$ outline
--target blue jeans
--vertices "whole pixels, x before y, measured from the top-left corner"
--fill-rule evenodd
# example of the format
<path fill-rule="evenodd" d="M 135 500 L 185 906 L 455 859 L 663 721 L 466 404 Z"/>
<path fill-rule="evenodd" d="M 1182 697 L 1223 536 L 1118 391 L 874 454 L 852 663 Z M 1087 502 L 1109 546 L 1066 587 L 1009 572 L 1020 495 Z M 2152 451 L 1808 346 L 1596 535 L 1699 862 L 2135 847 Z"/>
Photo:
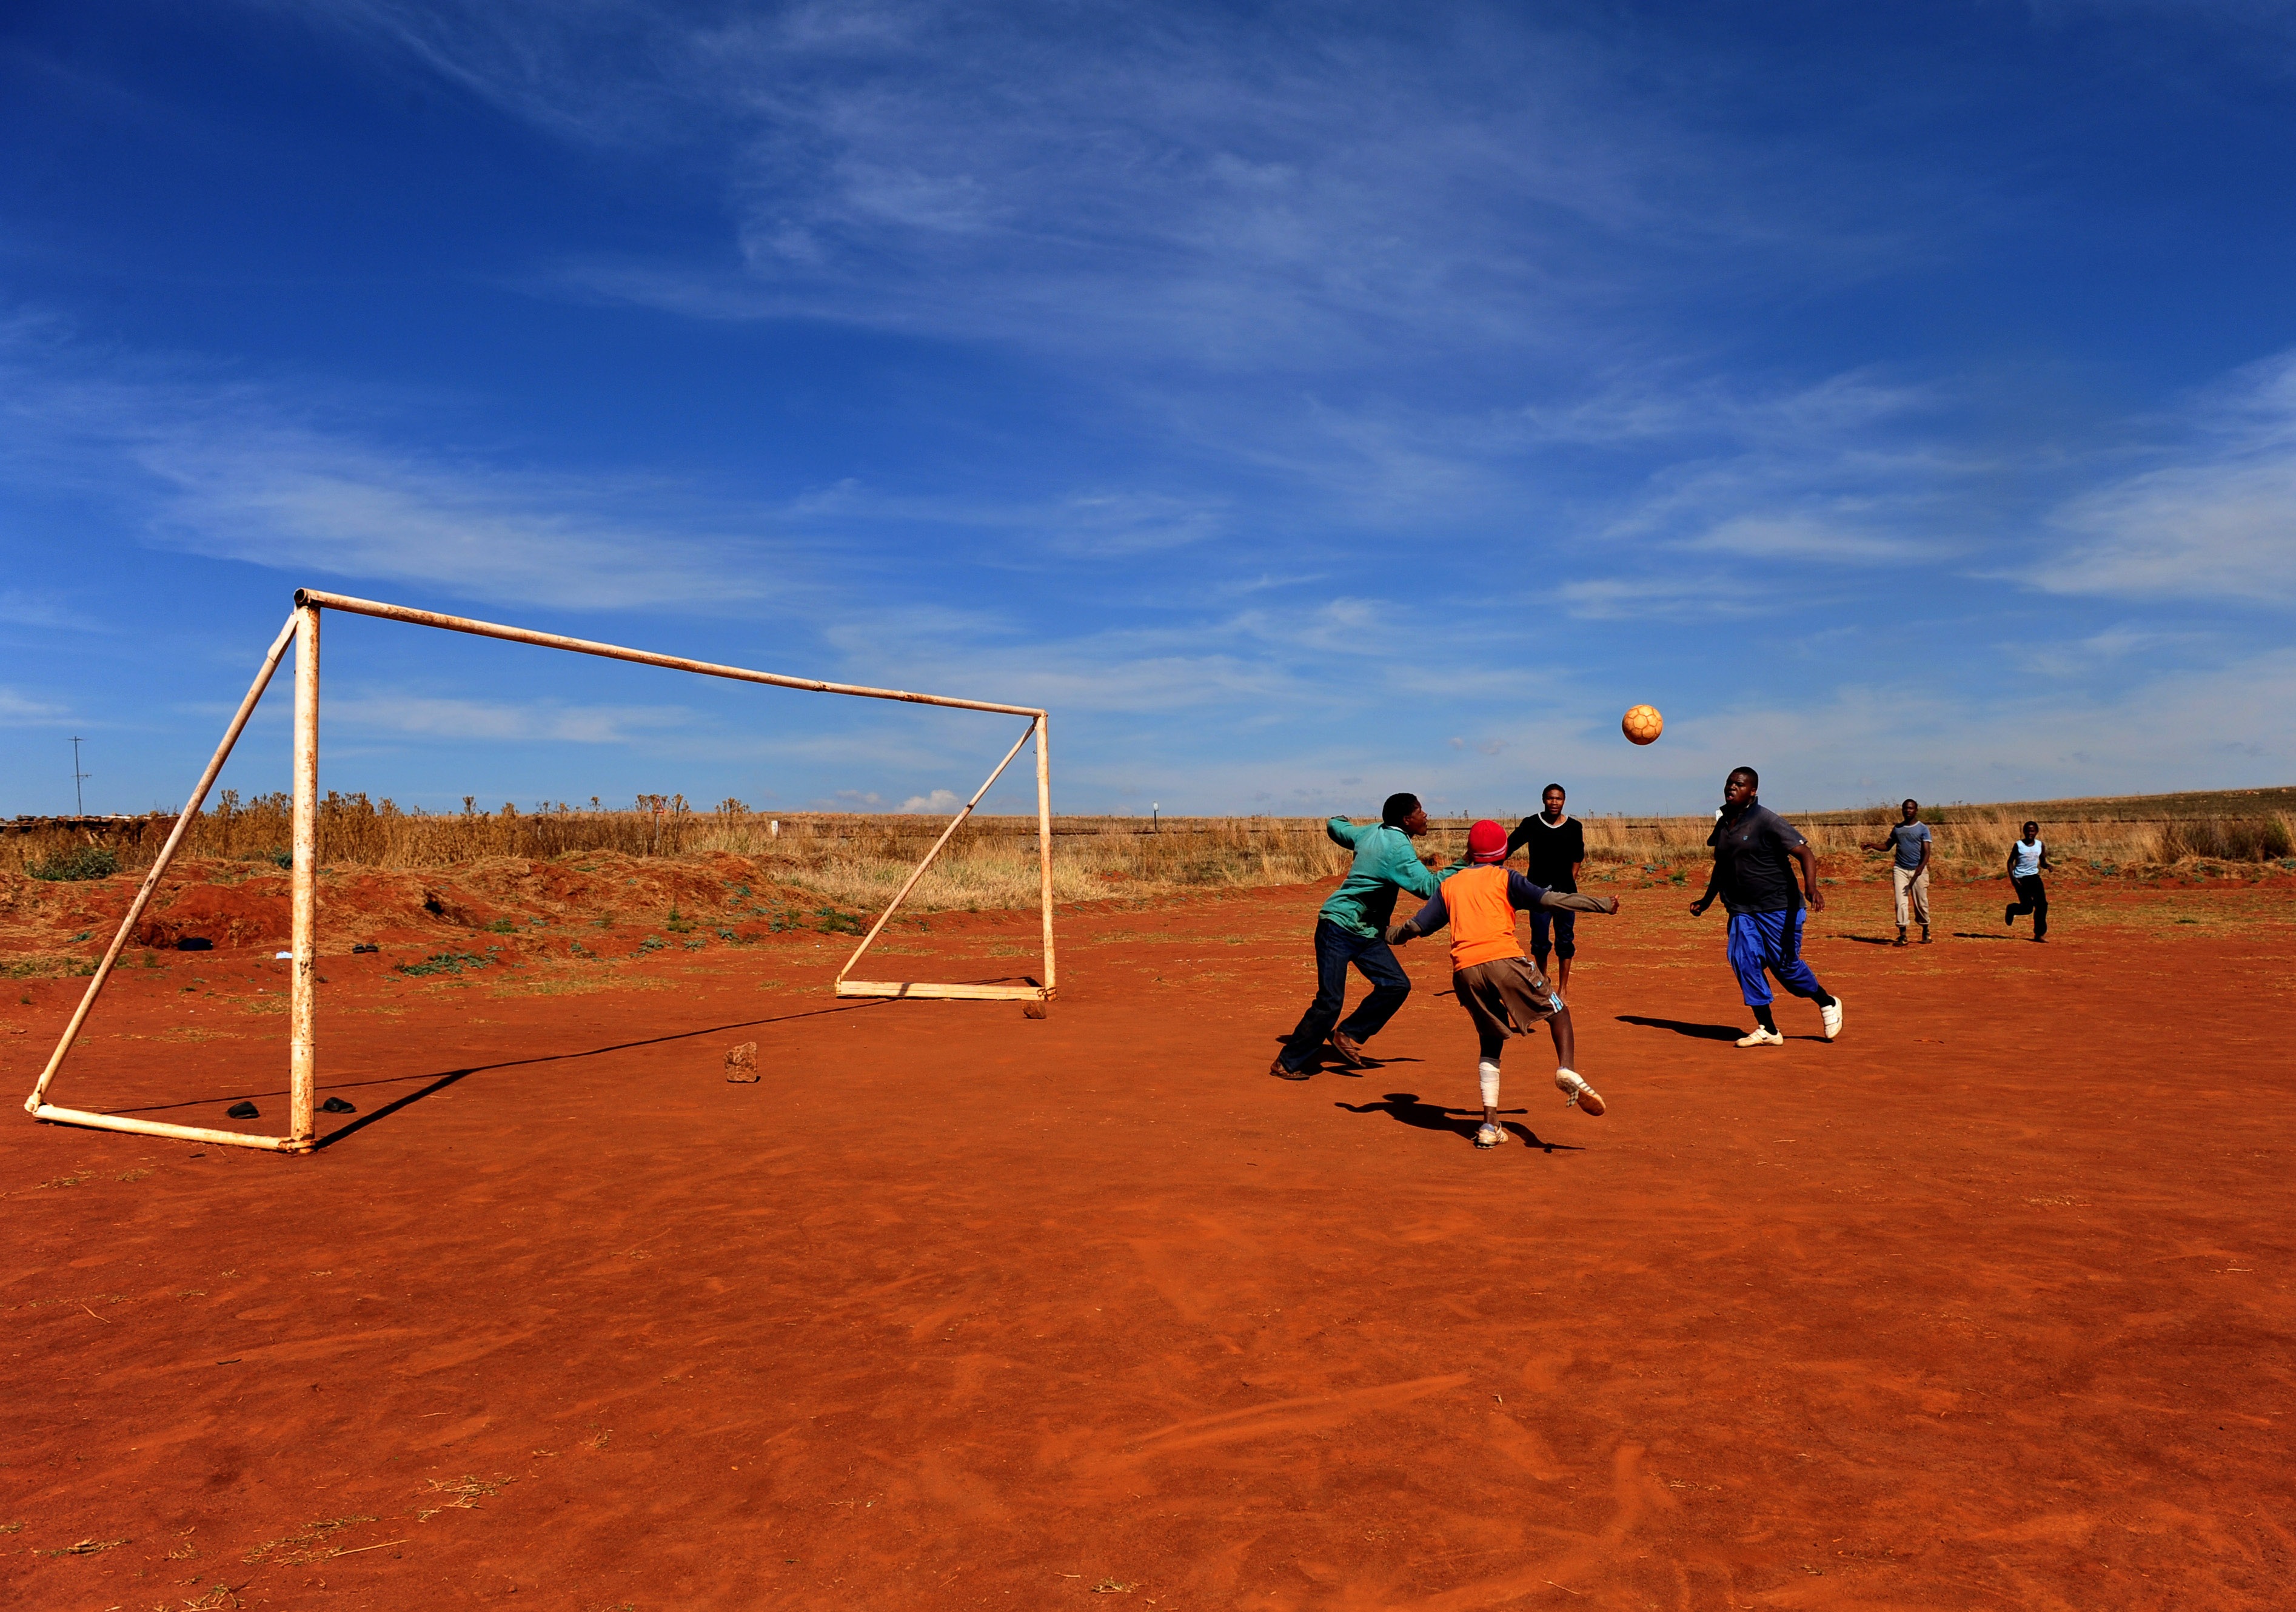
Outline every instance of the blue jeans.
<path fill-rule="evenodd" d="M 1557 958 L 1567 960 L 1575 957 L 1575 912 L 1534 908 L 1529 913 L 1532 957 L 1543 966 L 1550 950 L 1549 928 L 1551 923 L 1553 933 L 1552 950 Z"/>
<path fill-rule="evenodd" d="M 1798 908 L 1791 911 L 1733 914 L 1728 920 L 1727 955 L 1739 981 L 1745 1003 L 1751 1008 L 1767 1007 L 1775 999 L 1764 971 L 1773 974 L 1790 993 L 1812 999 L 1827 993 L 1799 952 L 1805 910 Z"/>
<path fill-rule="evenodd" d="M 1407 998 L 1411 983 L 1385 940 L 1357 935 L 1327 919 L 1319 918 L 1313 934 L 1319 981 L 1316 997 L 1291 1035 L 1281 1063 L 1293 1072 L 1309 1065 L 1340 1018 L 1344 1002 L 1348 968 L 1352 965 L 1372 983 L 1373 991 L 1339 1028 L 1358 1042 L 1368 1040 L 1389 1021 Z"/>

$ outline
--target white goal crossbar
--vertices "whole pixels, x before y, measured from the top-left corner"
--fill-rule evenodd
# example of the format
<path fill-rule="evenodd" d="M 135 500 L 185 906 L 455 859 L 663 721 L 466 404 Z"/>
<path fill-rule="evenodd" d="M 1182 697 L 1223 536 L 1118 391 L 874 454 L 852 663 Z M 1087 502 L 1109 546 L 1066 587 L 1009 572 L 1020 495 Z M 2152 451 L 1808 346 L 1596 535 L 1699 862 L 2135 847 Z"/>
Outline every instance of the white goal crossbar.
<path fill-rule="evenodd" d="M 308 1152 L 315 1145 L 317 838 L 317 764 L 320 615 L 326 609 L 757 684 L 1026 717 L 1030 725 L 964 804 L 861 940 L 834 979 L 839 997 L 1020 1000 L 1031 1016 L 1042 1017 L 1055 988 L 1047 712 L 1040 709 L 768 673 L 308 589 L 299 589 L 294 606 L 129 907 L 24 1106 L 36 1120 L 289 1153 Z M 291 921 L 289 1135 L 278 1137 L 187 1126 L 59 1106 L 45 1097 L 121 953 L 291 643 L 296 646 Z M 1042 983 L 1022 985 L 852 980 L 851 971 L 978 803 L 1032 737 L 1035 743 L 1043 960 Z"/>

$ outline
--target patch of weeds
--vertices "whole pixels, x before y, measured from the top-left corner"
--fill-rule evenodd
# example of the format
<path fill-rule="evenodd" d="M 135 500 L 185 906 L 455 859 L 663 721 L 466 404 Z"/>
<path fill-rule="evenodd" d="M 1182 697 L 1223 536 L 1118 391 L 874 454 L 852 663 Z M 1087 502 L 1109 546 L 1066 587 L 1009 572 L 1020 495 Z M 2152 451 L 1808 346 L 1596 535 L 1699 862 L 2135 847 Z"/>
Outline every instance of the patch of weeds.
<path fill-rule="evenodd" d="M 40 1188 L 59 1188 L 74 1187 L 94 1179 L 94 1172 L 90 1172 L 78 1175 L 56 1178 L 38 1184 Z"/>
<path fill-rule="evenodd" d="M 107 847 L 82 846 L 26 864 L 25 871 L 31 878 L 51 882 L 72 882 L 92 880 L 108 876 L 119 870 L 119 856 Z"/>
<path fill-rule="evenodd" d="M 707 937 L 697 936 L 685 942 L 685 949 L 690 951 L 701 950 L 707 945 Z"/>
<path fill-rule="evenodd" d="M 85 931 L 70 938 L 70 943 L 78 943 L 85 942 L 89 938 L 92 932 Z"/>
<path fill-rule="evenodd" d="M 275 847 L 267 852 L 265 859 L 275 866 L 283 869 L 291 869 L 293 863 L 292 851 Z"/>
<path fill-rule="evenodd" d="M 431 954 L 421 963 L 395 965 L 396 971 L 405 975 L 413 976 L 448 974 L 459 975 L 470 968 L 482 968 L 488 966 L 488 959 L 472 953 L 441 952 Z"/>
<path fill-rule="evenodd" d="M 672 933 L 689 933 L 694 926 L 691 921 L 684 917 L 674 904 L 669 909 L 665 926 Z"/>
<path fill-rule="evenodd" d="M 515 925 L 508 917 L 498 918 L 487 926 L 487 931 L 493 933 L 506 934 L 515 933 Z"/>
<path fill-rule="evenodd" d="M 307 1565 L 322 1561 L 337 1552 L 331 1542 L 335 1534 L 355 1525 L 376 1520 L 373 1517 L 362 1515 L 345 1517 L 310 1523 L 301 1531 L 251 1548 L 242 1559 L 250 1565 L 268 1560 L 282 1564 Z"/>
<path fill-rule="evenodd" d="M 816 909 L 815 916 L 817 920 L 814 926 L 818 932 L 829 933 L 862 933 L 865 926 L 857 917 L 829 907 Z"/>
<path fill-rule="evenodd" d="M 133 1182 L 144 1178 L 152 1173 L 149 1170 L 137 1168 L 121 1173 L 115 1178 L 119 1181 L 125 1183 Z"/>
<path fill-rule="evenodd" d="M 658 936 L 648 936 L 640 941 L 638 955 L 648 954 L 664 948 L 667 942 Z"/>
<path fill-rule="evenodd" d="M 742 939 L 734 930 L 727 928 L 720 928 L 715 932 L 720 940 L 730 944 L 742 943 Z"/>
<path fill-rule="evenodd" d="M 466 1475 L 459 1479 L 428 1479 L 425 1494 L 449 1494 L 455 1497 L 433 1507 L 418 1509 L 414 1514 L 420 1522 L 447 1509 L 475 1509 L 478 1500 L 494 1495 L 516 1478 L 504 1476 L 488 1480 Z"/>
<path fill-rule="evenodd" d="M 95 1555 L 132 1542 L 128 1538 L 103 1540 L 85 1539 L 72 1545 L 42 1552 L 51 1558 Z"/>

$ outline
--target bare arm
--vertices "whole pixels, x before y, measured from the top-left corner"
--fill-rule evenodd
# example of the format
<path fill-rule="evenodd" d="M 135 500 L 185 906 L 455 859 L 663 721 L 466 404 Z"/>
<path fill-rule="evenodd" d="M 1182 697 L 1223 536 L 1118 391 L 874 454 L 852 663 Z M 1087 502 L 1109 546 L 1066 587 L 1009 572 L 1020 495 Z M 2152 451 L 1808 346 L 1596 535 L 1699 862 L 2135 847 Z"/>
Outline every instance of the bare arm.
<path fill-rule="evenodd" d="M 1693 916 L 1700 916 L 1709 908 L 1717 897 L 1720 877 L 1720 865 L 1718 858 L 1710 868 L 1709 883 L 1703 893 L 1690 904 L 1689 909 Z"/>
<path fill-rule="evenodd" d="M 1801 867 L 1807 903 L 1812 911 L 1824 911 L 1824 899 L 1818 882 L 1816 859 L 1811 848 L 1805 842 L 1791 847 L 1792 853 Z"/>

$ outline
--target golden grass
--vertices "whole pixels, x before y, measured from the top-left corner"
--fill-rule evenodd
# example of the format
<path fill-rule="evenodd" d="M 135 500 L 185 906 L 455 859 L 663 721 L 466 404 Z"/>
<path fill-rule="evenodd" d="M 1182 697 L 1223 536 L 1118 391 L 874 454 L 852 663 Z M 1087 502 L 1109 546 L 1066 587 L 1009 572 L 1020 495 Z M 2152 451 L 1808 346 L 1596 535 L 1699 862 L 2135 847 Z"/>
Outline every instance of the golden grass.
<path fill-rule="evenodd" d="M 750 860 L 760 881 L 800 889 L 860 913 L 882 909 L 947 824 L 944 818 L 890 814 L 761 814 L 732 801 L 711 811 L 690 810 L 680 797 L 647 797 L 649 810 L 621 811 L 559 806 L 538 811 L 411 813 L 361 795 L 327 795 L 321 810 L 322 862 L 334 868 L 447 868 L 493 858 L 556 859 L 611 852 L 667 862 L 723 851 Z M 1061 903 L 1308 883 L 1341 874 L 1349 854 L 1324 835 L 1320 820 L 1260 817 L 1168 819 L 1152 832 L 1136 818 L 1072 817 L 1055 820 L 1054 893 Z M 2043 822 L 2054 862 L 2101 875 L 2296 859 L 2296 815 L 2277 809 L 2250 813 L 2136 818 L 2107 812 L 2112 802 L 2081 803 L 2092 815 Z M 964 826 L 909 898 L 912 912 L 1025 909 L 1037 901 L 1037 846 L 1033 818 L 974 818 Z M 1710 815 L 1663 818 L 1586 818 L 1590 875 L 1598 878 L 1652 871 L 1697 877 L 1706 860 Z M 266 872 L 291 837 L 285 794 L 242 801 L 226 791 L 187 833 L 186 852 Z M 1950 876 L 1997 873 L 2029 809 L 2011 806 L 1953 806 L 1923 813 L 1933 827 L 1935 866 Z M 1888 857 L 1859 848 L 1883 836 L 1898 811 L 1881 805 L 1850 813 L 1795 814 L 1833 877 L 1882 875 Z M 0 837 L 0 873 L 86 843 L 76 831 L 51 830 Z M 1420 843 L 1426 860 L 1441 866 L 1464 850 L 1465 822 L 1443 821 Z M 138 841 L 114 843 L 125 873 L 150 865 L 162 835 L 149 831 Z"/>

